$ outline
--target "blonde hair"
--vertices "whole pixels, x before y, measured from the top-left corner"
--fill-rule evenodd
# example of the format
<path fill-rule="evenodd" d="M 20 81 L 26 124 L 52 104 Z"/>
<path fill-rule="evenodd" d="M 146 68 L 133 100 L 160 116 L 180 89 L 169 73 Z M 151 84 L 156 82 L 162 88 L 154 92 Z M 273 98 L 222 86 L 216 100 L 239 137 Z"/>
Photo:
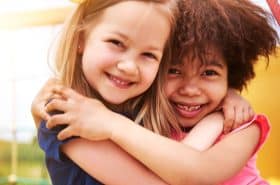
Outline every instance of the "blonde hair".
<path fill-rule="evenodd" d="M 151 130 L 156 133 L 169 137 L 176 133 L 181 132 L 180 128 L 179 123 L 165 93 L 164 86 L 166 79 L 168 71 L 172 62 L 173 54 L 174 39 L 175 35 L 172 28 L 171 32 L 172 31 L 168 41 L 167 42 L 159 69 L 158 74 L 154 82 L 148 90 L 144 93 L 142 95 L 141 99 L 138 98 L 138 101 L 134 101 L 134 106 L 129 106 L 131 107 L 139 111 L 139 112 L 135 120 L 136 123 L 142 123 L 144 127 Z M 140 111 L 135 105 L 139 104 L 139 100 L 141 106 Z M 174 22 L 174 28 L 176 26 Z"/>
<path fill-rule="evenodd" d="M 79 47 L 79 42 L 81 39 L 82 33 L 87 31 L 87 30 L 102 14 L 105 9 L 120 2 L 128 1 L 130 0 L 86 0 L 77 7 L 70 18 L 66 23 L 62 32 L 58 45 L 55 57 L 55 72 L 57 77 L 61 80 L 64 85 L 74 89 L 85 96 L 102 99 L 95 90 L 90 87 L 84 76 L 81 65 L 81 60 L 82 56 L 78 53 Z M 176 126 L 172 126 L 168 124 L 170 118 L 171 124 L 176 122 L 172 119 L 173 115 L 169 115 L 170 110 L 167 104 L 167 99 L 164 97 L 162 85 L 170 62 L 171 62 L 171 47 L 170 40 L 168 40 L 165 47 L 164 55 L 161 62 L 157 78 L 150 88 L 143 94 L 137 97 L 131 99 L 116 108 L 116 106 L 107 104 L 109 109 L 121 111 L 127 111 L 130 115 L 136 112 L 140 112 L 136 117 L 135 122 L 139 123 L 142 122 L 145 127 L 157 133 L 165 135 L 169 135 L 171 131 L 172 127 L 176 128 Z M 177 1 L 175 0 L 132 0 L 135 1 L 141 1 L 149 3 L 153 3 L 161 6 L 161 9 L 167 13 L 170 22 L 171 30 L 170 36 L 173 35 L 173 29 L 175 25 L 178 12 Z"/>

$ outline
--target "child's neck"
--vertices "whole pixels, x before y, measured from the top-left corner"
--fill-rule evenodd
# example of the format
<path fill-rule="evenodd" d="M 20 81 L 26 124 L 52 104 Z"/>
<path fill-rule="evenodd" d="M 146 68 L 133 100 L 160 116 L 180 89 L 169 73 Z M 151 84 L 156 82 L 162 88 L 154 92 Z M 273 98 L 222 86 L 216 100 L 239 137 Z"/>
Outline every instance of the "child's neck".
<path fill-rule="evenodd" d="M 187 133 L 194 127 L 181 127 L 181 131 Z"/>

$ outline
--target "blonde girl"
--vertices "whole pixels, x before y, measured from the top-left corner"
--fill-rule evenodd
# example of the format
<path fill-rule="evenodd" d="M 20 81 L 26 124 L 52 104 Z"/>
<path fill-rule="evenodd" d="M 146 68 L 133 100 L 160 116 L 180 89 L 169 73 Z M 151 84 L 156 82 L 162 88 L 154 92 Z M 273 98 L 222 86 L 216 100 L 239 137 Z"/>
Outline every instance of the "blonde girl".
<path fill-rule="evenodd" d="M 104 103 L 109 109 L 129 116 L 135 118 L 136 122 L 143 120 L 147 120 L 145 126 L 158 133 L 162 133 L 167 136 L 171 131 L 171 128 L 179 128 L 174 120 L 167 120 L 174 125 L 164 125 L 166 121 L 161 119 L 162 115 L 154 114 L 151 110 L 157 111 L 158 107 L 152 107 L 162 98 L 160 93 L 154 94 L 158 91 L 163 92 L 158 89 L 158 83 L 162 83 L 162 75 L 157 76 L 157 73 L 164 73 L 168 68 L 168 63 L 170 61 L 170 41 L 169 39 L 172 35 L 176 20 L 177 12 L 177 0 L 86 0 L 79 4 L 65 25 L 57 48 L 55 62 L 55 76 L 66 86 L 74 89 L 85 96 L 98 99 Z M 98 181 L 91 179 L 71 161 L 65 156 L 60 153 L 60 148 L 65 142 L 56 141 L 56 134 L 62 128 L 57 128 L 53 130 L 48 130 L 43 122 L 40 126 L 38 132 L 39 143 L 46 155 L 46 163 L 53 185 L 78 184 L 98 184 Z M 168 112 L 164 112 L 161 114 L 168 114 Z"/>

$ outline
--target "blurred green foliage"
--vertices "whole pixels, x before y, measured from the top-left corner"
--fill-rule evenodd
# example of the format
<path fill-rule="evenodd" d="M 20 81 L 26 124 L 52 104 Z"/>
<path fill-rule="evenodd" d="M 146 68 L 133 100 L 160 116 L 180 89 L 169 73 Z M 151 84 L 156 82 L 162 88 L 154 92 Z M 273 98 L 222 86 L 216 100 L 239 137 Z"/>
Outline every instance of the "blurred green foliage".
<path fill-rule="evenodd" d="M 34 185 L 38 184 L 45 185 L 51 184 L 49 182 L 49 177 L 45 166 L 44 159 L 44 154 L 38 145 L 36 137 L 29 143 L 17 143 L 17 167 L 16 171 L 17 181 L 16 185 Z M 0 185 L 9 184 L 7 183 L 9 175 L 11 174 L 11 146 L 12 146 L 10 141 L 0 141 Z"/>

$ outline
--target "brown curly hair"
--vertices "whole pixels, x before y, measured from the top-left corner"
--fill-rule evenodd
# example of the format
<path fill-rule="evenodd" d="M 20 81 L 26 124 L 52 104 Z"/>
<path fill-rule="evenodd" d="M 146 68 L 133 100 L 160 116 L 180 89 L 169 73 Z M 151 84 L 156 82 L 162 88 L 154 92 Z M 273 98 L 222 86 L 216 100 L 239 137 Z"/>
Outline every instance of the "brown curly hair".
<path fill-rule="evenodd" d="M 179 5 L 181 14 L 178 20 L 177 28 L 175 32 L 176 37 L 174 41 L 174 62 L 177 63 L 182 61 L 182 57 L 191 53 L 193 58 L 198 57 L 202 63 L 208 46 L 214 46 L 221 52 L 228 66 L 228 83 L 229 87 L 237 89 L 241 91 L 247 84 L 250 79 L 254 78 L 255 74 L 254 69 L 254 64 L 256 63 L 259 56 L 263 56 L 269 59 L 269 55 L 276 51 L 276 47 L 279 40 L 276 32 L 269 23 L 271 18 L 271 15 L 260 7 L 247 0 L 182 0 Z M 266 60 L 268 65 L 269 61 L 270 60 Z"/>

